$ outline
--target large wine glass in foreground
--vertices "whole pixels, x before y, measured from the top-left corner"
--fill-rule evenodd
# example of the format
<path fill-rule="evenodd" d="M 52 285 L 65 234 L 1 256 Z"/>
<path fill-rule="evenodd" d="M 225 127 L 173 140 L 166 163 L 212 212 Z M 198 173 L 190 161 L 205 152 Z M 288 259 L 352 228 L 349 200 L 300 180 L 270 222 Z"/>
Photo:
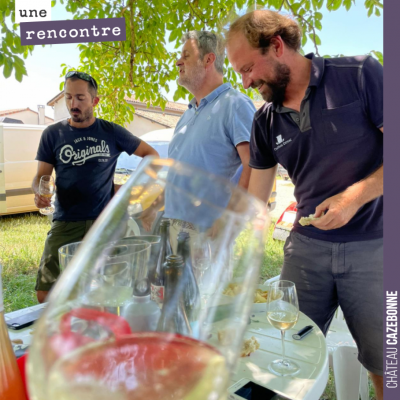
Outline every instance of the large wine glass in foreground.
<path fill-rule="evenodd" d="M 172 160 L 148 159 L 142 163 L 126 184 L 122 186 L 93 226 L 50 294 L 48 307 L 36 327 L 28 361 L 28 384 L 32 400 L 100 400 L 104 399 L 123 400 L 149 399 L 194 400 L 225 400 L 229 379 L 242 345 L 243 335 L 248 321 L 263 255 L 268 221 L 265 205 L 225 180 Z M 193 242 L 216 226 L 210 244 L 212 265 L 207 270 L 203 284 L 211 285 L 207 304 L 202 306 L 192 267 Z M 159 252 L 157 256 L 140 240 L 141 236 L 123 240 L 125 222 L 131 217 L 139 222 L 160 216 L 162 212 Z M 235 297 L 228 298 L 222 293 L 231 282 L 240 283 L 245 289 Z M 101 307 L 119 300 L 119 296 L 129 291 L 131 298 L 126 298 L 116 307 Z M 96 293 L 96 302 L 86 301 L 92 294 Z M 143 231 L 143 241 L 147 243 L 148 233 Z M 150 296 L 155 286 L 158 296 Z"/>
<path fill-rule="evenodd" d="M 299 307 L 296 289 L 294 283 L 286 280 L 279 280 L 271 284 L 269 288 L 269 293 L 267 303 L 267 318 L 273 327 L 281 331 L 282 347 L 282 359 L 274 360 L 269 366 L 270 371 L 277 375 L 282 376 L 287 376 L 296 374 L 299 370 L 299 366 L 294 362 L 285 357 L 285 331 L 293 327 L 297 323 L 299 312 Z"/>

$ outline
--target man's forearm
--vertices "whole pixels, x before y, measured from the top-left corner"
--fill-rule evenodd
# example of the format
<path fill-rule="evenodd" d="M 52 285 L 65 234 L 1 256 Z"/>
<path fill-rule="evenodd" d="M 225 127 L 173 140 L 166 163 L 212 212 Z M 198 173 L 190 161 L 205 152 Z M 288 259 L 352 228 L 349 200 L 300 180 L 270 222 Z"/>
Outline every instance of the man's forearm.
<path fill-rule="evenodd" d="M 39 182 L 40 180 L 36 175 L 32 182 L 32 186 L 31 187 L 34 194 L 40 193 L 39 192 Z"/>
<path fill-rule="evenodd" d="M 268 169 L 252 169 L 249 186 L 248 192 L 262 201 L 267 204 L 273 188 L 275 180 L 277 168 L 277 164 L 273 167 Z"/>
<path fill-rule="evenodd" d="M 369 202 L 383 195 L 383 165 L 373 173 L 366 178 L 354 184 L 347 189 L 346 189 L 345 193 L 353 198 L 358 205 L 360 207 Z"/>
<path fill-rule="evenodd" d="M 123 185 L 115 184 L 114 182 L 114 193 L 115 195 L 118 191 L 122 186 Z"/>
<path fill-rule="evenodd" d="M 250 178 L 251 172 L 251 168 L 248 166 L 243 166 L 243 170 L 241 176 L 239 180 L 238 185 L 239 186 L 246 190 L 248 189 Z"/>

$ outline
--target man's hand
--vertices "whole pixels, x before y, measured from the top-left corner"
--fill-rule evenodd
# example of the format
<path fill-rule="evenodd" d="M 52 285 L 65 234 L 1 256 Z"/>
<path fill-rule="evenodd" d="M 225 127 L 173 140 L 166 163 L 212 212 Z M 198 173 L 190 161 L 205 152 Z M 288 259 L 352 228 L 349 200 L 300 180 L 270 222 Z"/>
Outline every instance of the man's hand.
<path fill-rule="evenodd" d="M 34 200 L 36 207 L 38 207 L 40 209 L 51 206 L 51 198 L 47 198 L 39 195 L 40 194 L 35 194 Z"/>
<path fill-rule="evenodd" d="M 53 169 L 53 165 L 49 164 L 45 162 L 39 161 L 38 166 L 37 172 L 33 180 L 32 185 L 32 189 L 35 194 L 34 200 L 36 207 L 40 208 L 51 207 L 51 198 L 46 198 L 39 195 L 39 190 L 40 180 L 43 175 L 52 175 Z"/>
<path fill-rule="evenodd" d="M 360 207 L 360 205 L 346 191 L 329 198 L 316 207 L 315 218 L 320 217 L 323 211 L 329 211 L 318 220 L 311 222 L 312 225 L 321 230 L 326 230 L 337 229 L 347 224 L 354 216 Z"/>
<path fill-rule="evenodd" d="M 145 210 L 143 211 L 138 219 L 141 220 L 144 229 L 148 232 L 150 232 L 154 221 L 157 215 L 158 210 L 155 208 L 150 206 Z"/>
<path fill-rule="evenodd" d="M 320 217 L 323 211 L 329 211 L 317 221 L 313 221 L 312 225 L 321 230 L 326 230 L 337 229 L 347 224 L 355 215 L 361 206 L 383 195 L 383 164 L 376 171 L 364 179 L 347 188 L 345 191 L 329 198 L 316 207 L 315 217 Z"/>
<path fill-rule="evenodd" d="M 208 237 L 212 240 L 214 240 L 216 238 L 220 231 L 223 226 L 223 223 L 221 219 L 216 219 L 218 220 L 215 220 L 213 225 L 207 231 L 207 237 Z"/>

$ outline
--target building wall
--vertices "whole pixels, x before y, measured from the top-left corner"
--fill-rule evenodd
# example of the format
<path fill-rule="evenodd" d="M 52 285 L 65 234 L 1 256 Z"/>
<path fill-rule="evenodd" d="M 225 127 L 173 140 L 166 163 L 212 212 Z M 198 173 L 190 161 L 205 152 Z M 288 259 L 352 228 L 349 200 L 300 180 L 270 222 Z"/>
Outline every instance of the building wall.
<path fill-rule="evenodd" d="M 136 136 L 139 137 L 145 134 L 146 133 L 156 130 L 163 129 L 169 129 L 166 127 L 156 122 L 151 121 L 147 119 L 137 115 L 135 115 L 133 121 L 129 123 L 126 127 L 128 130 Z"/>
<path fill-rule="evenodd" d="M 161 124 L 149 120 L 140 116 L 134 115 L 134 120 L 125 126 L 128 130 L 136 136 L 139 137 L 151 131 L 161 129 L 169 129 Z M 54 108 L 54 118 L 55 122 L 69 118 L 69 114 L 65 102 L 65 97 L 63 97 L 55 103 Z"/>
<path fill-rule="evenodd" d="M 57 122 L 69 118 L 69 115 L 68 110 L 66 106 L 65 99 L 64 95 L 62 98 L 55 103 L 54 108 L 54 121 Z"/>
<path fill-rule="evenodd" d="M 38 125 L 38 114 L 35 112 L 29 111 L 28 110 L 24 111 L 18 112 L 8 115 L 11 118 L 20 120 L 25 124 L 29 124 Z M 53 122 L 52 120 L 46 117 L 45 121 L 47 125 Z"/>

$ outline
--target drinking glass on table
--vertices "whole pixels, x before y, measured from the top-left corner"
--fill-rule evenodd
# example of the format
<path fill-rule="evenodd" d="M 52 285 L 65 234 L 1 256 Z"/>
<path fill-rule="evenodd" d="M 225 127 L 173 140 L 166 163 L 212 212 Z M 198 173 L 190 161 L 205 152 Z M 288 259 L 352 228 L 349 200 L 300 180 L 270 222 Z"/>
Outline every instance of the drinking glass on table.
<path fill-rule="evenodd" d="M 43 175 L 40 180 L 39 189 L 39 195 L 46 198 L 51 199 L 53 196 L 55 192 L 55 185 L 53 177 L 50 175 Z M 39 212 L 44 215 L 48 215 L 53 214 L 55 210 L 53 205 L 52 204 L 48 207 L 47 207 L 39 209 Z"/>
<path fill-rule="evenodd" d="M 28 361 L 28 379 L 31 396 L 42 400 L 109 399 L 128 399 L 221 400 L 227 398 L 227 388 L 241 349 L 262 261 L 269 218 L 258 216 L 266 209 L 263 203 L 229 182 L 185 164 L 167 159 L 148 159 L 143 161 L 129 181 L 123 185 L 93 225 L 67 268 L 60 277 L 49 297 L 48 307 L 36 326 Z M 149 203 L 156 213 L 165 209 L 160 244 L 155 267 L 147 260 L 150 245 L 143 236 L 145 244 L 139 242 L 141 235 L 123 239 L 127 218 L 140 218 L 140 208 L 145 209 Z M 221 222 L 211 247 L 205 243 L 197 253 L 192 247 L 195 264 L 203 274 L 204 286 L 213 290 L 205 306 L 201 306 L 189 272 L 190 263 L 185 260 L 187 253 L 187 238 L 179 242 L 180 226 L 188 226 L 195 232 L 206 232 L 217 220 Z M 232 231 L 240 235 L 243 247 L 232 266 L 235 279 L 247 288 L 228 300 L 223 292 L 232 281 L 226 274 L 226 258 L 235 241 Z M 143 282 L 150 283 L 149 274 L 154 267 L 157 271 L 157 286 L 162 295 L 153 300 L 148 292 L 139 290 Z M 172 255 L 164 246 L 169 240 L 174 243 L 183 243 L 183 250 Z M 155 201 L 153 187 L 157 187 L 158 197 L 166 201 Z M 117 305 L 121 311 L 112 308 Z"/>
<path fill-rule="evenodd" d="M 196 241 L 193 243 L 192 250 L 192 260 L 193 268 L 197 271 L 196 275 L 198 278 L 198 282 L 199 290 L 201 291 L 204 283 L 203 280 L 204 273 L 210 268 L 212 255 L 211 252 L 211 248 L 210 244 L 208 240 L 204 235 L 205 234 L 200 234 Z"/>
<path fill-rule="evenodd" d="M 293 327 L 297 322 L 299 314 L 299 307 L 297 294 L 295 285 L 293 282 L 282 280 L 278 281 L 274 282 L 269 286 L 269 292 L 267 300 L 267 318 L 273 327 L 281 331 L 282 347 L 282 359 L 274 360 L 269 366 L 270 371 L 279 376 L 287 376 L 296 374 L 301 368 L 294 362 L 285 358 L 285 331 Z"/>
<path fill-rule="evenodd" d="M 213 263 L 211 246 L 209 240 L 206 236 L 206 234 L 200 234 L 192 246 L 192 264 L 196 277 L 201 299 L 202 307 L 206 307 L 209 298 L 214 294 L 217 285 L 213 277 L 212 265 Z"/>

